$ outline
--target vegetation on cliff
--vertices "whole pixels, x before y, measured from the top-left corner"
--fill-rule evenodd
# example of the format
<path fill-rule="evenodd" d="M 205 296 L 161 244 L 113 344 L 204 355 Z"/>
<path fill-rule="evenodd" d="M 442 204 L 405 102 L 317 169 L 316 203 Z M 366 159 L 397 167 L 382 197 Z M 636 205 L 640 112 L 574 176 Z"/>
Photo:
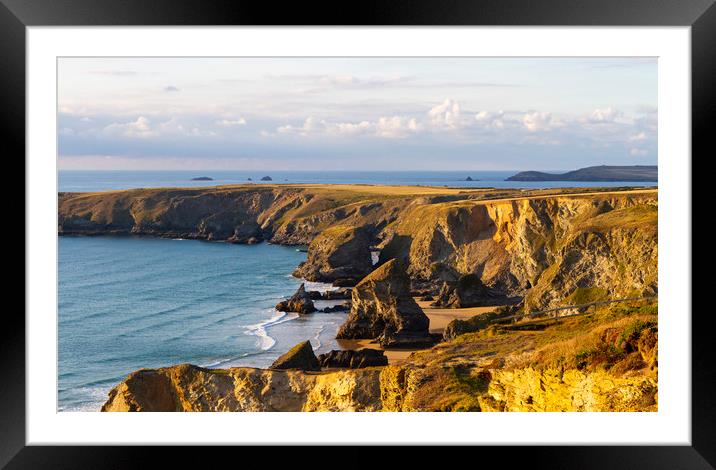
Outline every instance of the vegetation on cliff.
<path fill-rule="evenodd" d="M 414 353 L 405 361 L 391 366 L 314 372 L 237 368 L 218 370 L 186 365 L 135 372 L 111 391 L 102 411 L 656 411 L 658 405 L 657 308 L 655 303 L 635 302 L 627 305 L 604 307 L 592 315 L 561 319 L 558 323 L 550 322 L 533 329 L 512 328 L 506 325 L 489 327 L 478 332 L 463 334 L 427 350 Z"/>

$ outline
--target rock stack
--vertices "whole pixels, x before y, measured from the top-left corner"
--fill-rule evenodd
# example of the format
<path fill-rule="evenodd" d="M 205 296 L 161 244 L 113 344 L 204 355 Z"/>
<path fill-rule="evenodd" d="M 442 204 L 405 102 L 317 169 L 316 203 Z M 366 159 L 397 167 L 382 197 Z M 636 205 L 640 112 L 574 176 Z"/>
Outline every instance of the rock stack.
<path fill-rule="evenodd" d="M 392 259 L 378 268 L 366 277 L 353 289 L 350 314 L 347 320 L 340 328 L 337 335 L 337 339 L 377 339 L 383 348 L 420 346 L 432 344 L 433 340 L 429 333 L 429 320 L 411 296 L 409 279 L 403 261 Z"/>

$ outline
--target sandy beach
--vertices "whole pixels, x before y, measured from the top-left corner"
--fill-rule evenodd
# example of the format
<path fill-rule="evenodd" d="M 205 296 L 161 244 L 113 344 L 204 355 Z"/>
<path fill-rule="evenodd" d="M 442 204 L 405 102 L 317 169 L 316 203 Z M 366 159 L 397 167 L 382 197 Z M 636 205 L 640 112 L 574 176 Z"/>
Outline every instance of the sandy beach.
<path fill-rule="evenodd" d="M 447 325 L 454 319 L 467 319 L 479 314 L 485 313 L 493 310 L 498 306 L 477 307 L 456 309 L 452 308 L 437 308 L 429 306 L 433 301 L 424 301 L 414 298 L 430 321 L 430 333 L 442 334 Z M 378 343 L 371 339 L 359 339 L 355 340 L 337 340 L 338 344 L 343 348 L 348 349 L 357 349 L 368 348 L 384 350 L 390 364 L 396 363 L 405 359 L 413 352 L 420 349 L 392 349 L 386 350 L 380 347 Z"/>

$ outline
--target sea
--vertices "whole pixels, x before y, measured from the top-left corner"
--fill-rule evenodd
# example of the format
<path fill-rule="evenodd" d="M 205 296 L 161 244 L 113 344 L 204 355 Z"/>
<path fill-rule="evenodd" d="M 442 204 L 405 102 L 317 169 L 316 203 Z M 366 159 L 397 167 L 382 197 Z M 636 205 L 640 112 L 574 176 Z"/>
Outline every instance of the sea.
<path fill-rule="evenodd" d="M 412 185 L 481 188 L 485 187 L 534 189 L 560 187 L 584 187 L 655 186 L 656 182 L 535 182 L 504 181 L 519 171 L 343 171 L 168 171 L 96 171 L 60 170 L 58 178 L 58 187 L 60 192 L 103 191 L 138 188 L 179 187 L 200 187 L 248 183 L 259 184 L 362 184 L 385 185 Z M 210 177 L 213 181 L 192 181 L 197 177 Z M 260 181 L 265 176 L 271 177 L 271 181 Z M 565 171 L 555 170 L 554 173 L 561 173 Z M 469 176 L 474 181 L 466 181 Z"/>
<path fill-rule="evenodd" d="M 99 411 L 110 390 L 134 370 L 190 363 L 209 368 L 222 368 L 234 366 L 267 367 L 280 355 L 300 341 L 310 340 L 316 354 L 340 348 L 333 337 L 348 313 L 316 313 L 308 315 L 280 312 L 273 307 L 281 300 L 293 294 L 302 281 L 290 275 L 307 254 L 299 248 L 267 244 L 245 245 L 193 240 L 124 236 L 77 237 L 63 236 L 58 238 L 58 411 Z M 58 191 L 105 191 L 136 188 L 203 186 L 245 183 L 249 177 L 258 185 L 262 176 L 270 176 L 273 183 L 384 184 L 445 186 L 455 187 L 548 188 L 565 184 L 508 182 L 503 180 L 516 172 L 297 172 L 275 171 L 254 172 L 220 171 L 194 172 L 178 171 L 59 171 Z M 646 186 L 653 183 L 568 183 L 572 186 Z M 327 284 L 307 282 L 307 289 L 324 291 L 333 288 Z M 317 309 L 335 305 L 341 301 L 316 301 Z M 190 181 L 198 176 L 210 176 L 214 181 Z M 467 176 L 479 181 L 464 181 Z"/>

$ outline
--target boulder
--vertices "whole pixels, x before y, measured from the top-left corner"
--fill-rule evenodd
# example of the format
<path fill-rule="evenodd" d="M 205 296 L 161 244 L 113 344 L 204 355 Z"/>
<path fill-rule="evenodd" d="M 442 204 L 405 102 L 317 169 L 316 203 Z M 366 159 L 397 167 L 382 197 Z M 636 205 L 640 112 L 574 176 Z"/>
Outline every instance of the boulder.
<path fill-rule="evenodd" d="M 330 313 L 347 311 L 350 307 L 346 304 L 340 304 L 338 305 L 326 307 L 321 310 L 321 312 L 326 313 Z"/>
<path fill-rule="evenodd" d="M 431 345 L 433 340 L 429 333 L 429 320 L 411 296 L 410 283 L 404 262 L 393 258 L 367 276 L 353 289 L 351 311 L 347 320 L 340 328 L 337 335 L 337 339 L 377 339 L 383 348 Z"/>
<path fill-rule="evenodd" d="M 384 366 L 388 365 L 388 360 L 383 351 L 367 348 L 358 350 L 333 350 L 327 353 L 322 354 L 318 356 L 318 360 L 322 368 L 349 368 L 353 369 L 378 366 Z"/>
<path fill-rule="evenodd" d="M 274 361 L 270 367 L 270 369 L 298 369 L 306 371 L 320 371 L 320 364 L 309 341 L 305 341 L 298 344 Z"/>
<path fill-rule="evenodd" d="M 308 247 L 307 259 L 294 272 L 294 276 L 306 279 L 310 281 L 330 282 L 339 287 L 349 287 L 353 286 L 373 269 L 370 250 L 372 238 L 368 229 L 364 227 L 355 227 L 344 225 L 337 225 L 323 231 L 315 237 Z"/>
<path fill-rule="evenodd" d="M 323 294 L 322 298 L 325 300 L 346 300 L 351 298 L 351 288 L 342 288 L 335 290 L 331 291 L 327 291 Z"/>
<path fill-rule="evenodd" d="M 351 290 L 348 288 L 339 288 L 341 289 L 327 291 L 323 292 L 315 291 L 306 291 L 309 298 L 313 300 L 346 300 L 351 298 Z"/>
<path fill-rule="evenodd" d="M 295 294 L 287 300 L 278 303 L 275 308 L 279 311 L 286 312 L 295 312 L 303 314 L 307 314 L 316 311 L 314 304 L 309 295 L 305 290 L 305 285 L 302 283 Z"/>
<path fill-rule="evenodd" d="M 494 300 L 489 289 L 482 282 L 479 276 L 475 274 L 468 274 L 460 277 L 457 282 L 453 283 L 445 282 L 442 287 L 435 301 L 432 305 L 436 307 L 447 308 L 463 308 L 490 305 Z"/>

